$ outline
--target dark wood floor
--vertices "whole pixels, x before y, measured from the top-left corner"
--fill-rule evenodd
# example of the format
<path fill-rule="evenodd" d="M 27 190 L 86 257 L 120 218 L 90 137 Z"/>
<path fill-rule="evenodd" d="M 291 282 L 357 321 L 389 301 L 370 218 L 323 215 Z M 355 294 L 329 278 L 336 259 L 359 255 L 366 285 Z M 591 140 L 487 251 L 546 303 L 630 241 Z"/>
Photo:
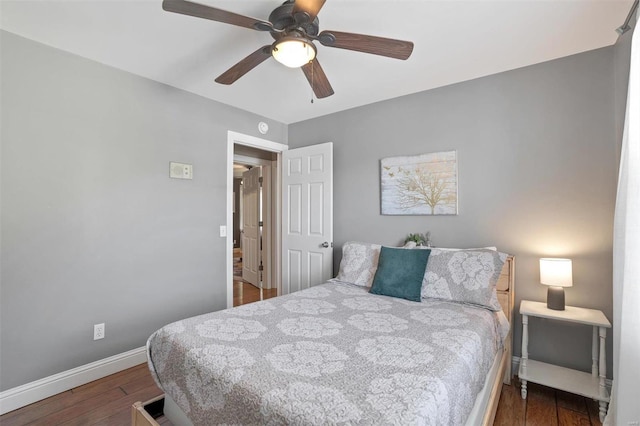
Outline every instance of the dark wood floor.
<path fill-rule="evenodd" d="M 0 417 L 0 426 L 42 425 L 88 425 L 115 426 L 129 425 L 131 421 L 131 405 L 138 401 L 147 401 L 162 393 L 152 379 L 146 364 L 137 366 L 62 393 L 6 414 Z M 531 383 L 528 386 L 528 397 L 526 401 L 521 399 L 519 383 L 516 379 L 511 387 L 504 384 L 494 424 L 498 426 L 539 426 L 600 426 L 597 403 L 591 400 Z M 234 306 L 260 300 L 260 289 L 239 280 L 234 282 Z M 263 290 L 262 298 L 267 299 L 276 295 L 274 290 Z M 169 421 L 162 417 L 156 420 L 163 426 L 172 426 Z"/>
<path fill-rule="evenodd" d="M 265 300 L 277 296 L 277 289 L 260 289 L 245 281 L 238 277 L 234 277 L 234 297 L 233 301 L 234 307 L 261 300 Z"/>
<path fill-rule="evenodd" d="M 598 405 L 595 401 L 579 396 L 532 383 L 527 384 L 528 391 L 527 400 L 521 399 L 519 382 L 516 377 L 512 386 L 503 385 L 502 392 L 495 419 L 494 426 L 516 426 L 520 425 L 533 426 L 601 426 L 598 415 Z"/>

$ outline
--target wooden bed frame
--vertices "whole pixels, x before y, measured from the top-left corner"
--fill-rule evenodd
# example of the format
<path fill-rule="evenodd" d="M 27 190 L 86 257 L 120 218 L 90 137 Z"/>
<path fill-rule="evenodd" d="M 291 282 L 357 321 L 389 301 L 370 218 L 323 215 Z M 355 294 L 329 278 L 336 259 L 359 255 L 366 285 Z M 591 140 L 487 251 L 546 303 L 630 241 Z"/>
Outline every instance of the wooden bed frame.
<path fill-rule="evenodd" d="M 482 406 L 477 407 L 484 412 L 481 425 L 486 426 L 493 425 L 501 393 L 503 383 L 511 386 L 512 374 L 512 343 L 513 315 L 515 295 L 515 260 L 514 256 L 509 256 L 504 266 L 497 284 L 497 291 L 498 299 L 508 320 L 511 325 L 511 329 L 506 340 L 504 349 L 498 365 L 498 370 L 491 386 L 484 389 L 483 401 Z M 155 419 L 158 413 L 158 407 L 163 408 L 164 396 L 162 395 L 146 402 L 136 402 L 132 407 L 132 426 L 159 426 Z"/>
<path fill-rule="evenodd" d="M 503 267 L 497 285 L 497 293 L 498 299 L 511 326 L 509 333 L 506 339 L 498 373 L 494 381 L 488 401 L 482 423 L 483 426 L 489 426 L 493 425 L 500 397 L 503 383 L 511 386 L 512 376 L 512 358 L 514 305 L 515 301 L 515 260 L 514 256 L 509 256 Z"/>

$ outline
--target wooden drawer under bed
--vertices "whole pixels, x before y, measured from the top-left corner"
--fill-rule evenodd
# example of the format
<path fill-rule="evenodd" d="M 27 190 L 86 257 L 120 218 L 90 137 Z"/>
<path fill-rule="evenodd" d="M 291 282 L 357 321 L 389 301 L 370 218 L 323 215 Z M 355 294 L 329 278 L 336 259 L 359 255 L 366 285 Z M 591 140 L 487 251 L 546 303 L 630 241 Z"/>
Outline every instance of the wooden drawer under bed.
<path fill-rule="evenodd" d="M 164 395 L 161 395 L 145 402 L 137 402 L 132 405 L 132 419 L 131 426 L 161 426 L 161 423 L 155 420 L 162 416 L 163 416 L 164 408 Z"/>

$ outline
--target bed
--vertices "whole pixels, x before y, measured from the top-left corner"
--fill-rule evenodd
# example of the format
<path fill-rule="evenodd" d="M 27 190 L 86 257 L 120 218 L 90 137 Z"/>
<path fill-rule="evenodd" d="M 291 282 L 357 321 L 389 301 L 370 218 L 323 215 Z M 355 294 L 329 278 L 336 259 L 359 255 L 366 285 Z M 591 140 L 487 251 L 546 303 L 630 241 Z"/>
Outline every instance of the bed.
<path fill-rule="evenodd" d="M 349 242 L 343 249 L 343 261 L 336 279 L 290 295 L 190 318 L 167 325 L 153 334 L 147 344 L 149 367 L 157 383 L 165 392 L 165 415 L 176 425 L 241 424 L 295 424 L 304 425 L 337 424 L 376 424 L 475 425 L 492 423 L 503 382 L 508 383 L 511 377 L 511 331 L 514 279 L 514 258 L 490 249 L 431 251 L 418 300 L 373 293 L 382 270 L 384 247 Z M 451 265 L 455 257 L 469 259 L 474 254 L 500 261 L 498 270 L 471 268 L 476 280 L 489 279 L 489 289 L 478 290 L 478 282 L 463 284 L 475 290 L 471 301 L 457 301 L 453 283 L 450 291 L 442 286 L 442 271 L 429 275 L 429 262 Z M 479 291 L 486 291 L 488 307 L 476 302 Z M 458 263 L 458 272 L 465 271 L 464 264 Z M 425 285 L 432 290 L 431 294 L 424 295 Z"/>

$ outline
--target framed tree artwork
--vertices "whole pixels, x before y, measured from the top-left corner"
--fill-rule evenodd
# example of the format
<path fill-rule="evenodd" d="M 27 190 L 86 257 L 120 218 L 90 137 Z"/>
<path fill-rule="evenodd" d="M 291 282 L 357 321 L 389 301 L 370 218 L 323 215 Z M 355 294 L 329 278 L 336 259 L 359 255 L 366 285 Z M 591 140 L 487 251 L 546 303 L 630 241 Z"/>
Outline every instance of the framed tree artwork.
<path fill-rule="evenodd" d="M 447 151 L 411 156 L 390 157 L 381 160 L 381 215 L 458 215 L 458 200 L 457 151 Z"/>

